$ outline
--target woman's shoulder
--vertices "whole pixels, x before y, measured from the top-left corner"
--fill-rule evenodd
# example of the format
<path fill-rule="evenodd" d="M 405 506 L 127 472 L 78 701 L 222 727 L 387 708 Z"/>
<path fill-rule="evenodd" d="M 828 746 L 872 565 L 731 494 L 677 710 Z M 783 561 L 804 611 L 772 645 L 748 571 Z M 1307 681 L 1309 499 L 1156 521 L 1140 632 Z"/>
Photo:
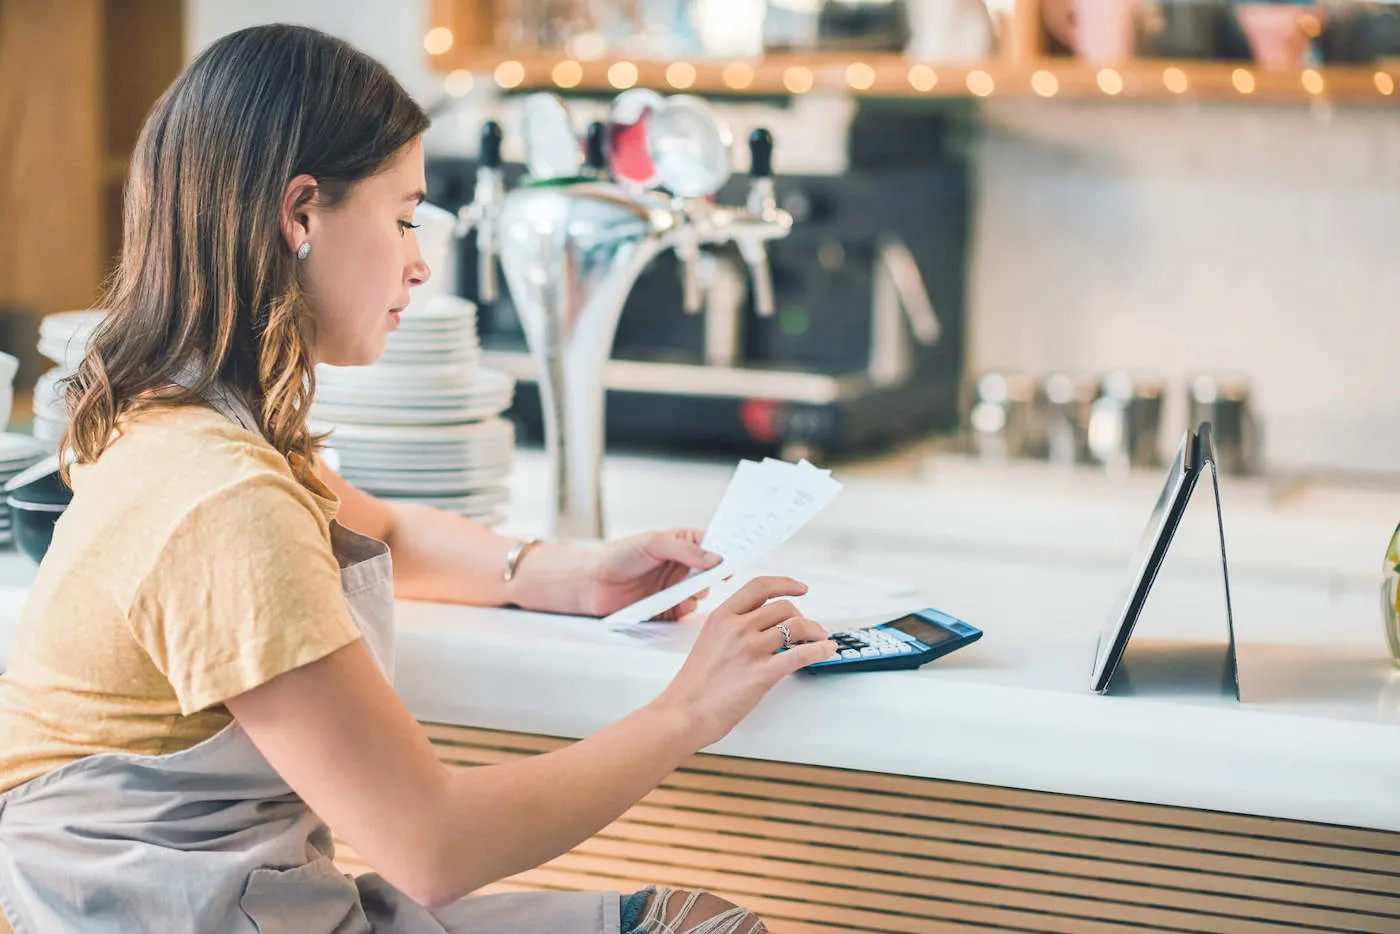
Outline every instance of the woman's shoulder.
<path fill-rule="evenodd" d="M 76 466 L 71 471 L 76 504 L 142 509 L 155 512 L 185 512 L 210 499 L 224 499 L 241 491 L 256 491 L 258 499 L 270 496 L 298 504 L 330 520 L 321 497 L 307 489 L 296 478 L 285 458 L 262 437 L 245 429 L 214 410 L 200 405 L 147 407 L 122 418 L 112 442 L 92 464 Z"/>

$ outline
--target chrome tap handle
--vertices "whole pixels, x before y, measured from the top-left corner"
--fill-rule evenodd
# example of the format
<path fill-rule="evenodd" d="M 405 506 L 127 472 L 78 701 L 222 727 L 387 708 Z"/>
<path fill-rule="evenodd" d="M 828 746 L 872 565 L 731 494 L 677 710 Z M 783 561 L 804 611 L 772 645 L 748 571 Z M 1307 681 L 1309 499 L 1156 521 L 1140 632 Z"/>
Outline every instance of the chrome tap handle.
<path fill-rule="evenodd" d="M 735 241 L 742 257 L 749 267 L 752 283 L 754 306 L 757 315 L 764 318 L 771 317 L 775 311 L 775 301 L 769 260 L 762 240 L 752 237 L 738 236 Z"/>
<path fill-rule="evenodd" d="M 750 186 L 746 206 L 749 217 L 737 224 L 734 238 L 741 255 L 750 269 L 753 286 L 754 309 L 760 317 L 771 317 L 776 310 L 770 266 L 763 240 L 772 238 L 772 233 L 765 228 L 781 224 L 782 218 L 777 208 L 772 170 L 772 134 L 764 128 L 757 128 L 750 135 Z M 754 233 L 747 233 L 746 228 L 752 229 Z"/>
<path fill-rule="evenodd" d="M 704 298 L 700 272 L 700 248 L 701 233 L 700 226 L 705 210 L 703 206 L 689 207 L 682 198 L 676 198 L 672 206 L 676 222 L 673 248 L 681 267 L 683 308 L 687 314 L 696 314 L 703 310 Z"/>
<path fill-rule="evenodd" d="M 461 237 L 474 228 L 477 234 L 478 282 L 478 299 L 483 302 L 493 302 L 498 296 L 497 262 L 499 253 L 497 226 L 502 202 L 505 196 L 504 181 L 501 166 L 501 149 L 502 133 L 500 125 L 494 121 L 488 121 L 482 127 L 474 200 L 460 209 L 456 234 Z"/>
<path fill-rule="evenodd" d="M 750 214 L 762 218 L 771 216 L 776 210 L 776 203 L 772 173 L 772 156 L 773 140 L 770 132 L 762 127 L 753 131 L 749 138 L 751 163 L 750 168 L 750 188 L 747 201 L 747 207 Z"/>
<path fill-rule="evenodd" d="M 587 172 L 591 177 L 601 180 L 606 179 L 608 175 L 606 156 L 606 125 L 600 121 L 594 121 L 587 126 L 585 140 L 585 165 Z"/>

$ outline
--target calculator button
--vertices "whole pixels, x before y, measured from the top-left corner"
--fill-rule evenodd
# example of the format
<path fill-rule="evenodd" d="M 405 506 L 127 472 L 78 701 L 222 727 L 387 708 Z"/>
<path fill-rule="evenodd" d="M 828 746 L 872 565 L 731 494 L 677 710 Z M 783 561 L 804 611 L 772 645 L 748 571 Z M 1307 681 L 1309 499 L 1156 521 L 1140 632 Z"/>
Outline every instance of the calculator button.
<path fill-rule="evenodd" d="M 902 654 L 908 650 L 900 647 L 887 645 L 879 647 L 879 653 L 883 656 L 888 656 Z"/>
<path fill-rule="evenodd" d="M 860 650 L 860 655 L 864 657 L 871 657 L 880 655 L 881 653 L 880 649 L 873 646 L 869 646 Z"/>
<path fill-rule="evenodd" d="M 861 654 L 858 650 L 848 648 L 840 652 L 841 656 L 845 658 L 859 658 Z"/>

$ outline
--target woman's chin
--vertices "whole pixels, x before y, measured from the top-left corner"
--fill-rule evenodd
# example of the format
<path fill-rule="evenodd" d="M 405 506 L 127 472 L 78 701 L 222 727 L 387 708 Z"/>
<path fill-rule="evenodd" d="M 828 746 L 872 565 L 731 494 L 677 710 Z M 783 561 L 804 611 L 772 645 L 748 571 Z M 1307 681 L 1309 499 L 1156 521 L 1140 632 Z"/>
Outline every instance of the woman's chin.
<path fill-rule="evenodd" d="M 316 359 L 317 364 L 324 364 L 335 367 L 363 367 L 373 365 L 379 361 L 385 351 L 385 343 L 382 339 L 374 345 L 368 345 L 357 348 L 353 351 L 348 350 L 338 354 L 320 356 Z"/>

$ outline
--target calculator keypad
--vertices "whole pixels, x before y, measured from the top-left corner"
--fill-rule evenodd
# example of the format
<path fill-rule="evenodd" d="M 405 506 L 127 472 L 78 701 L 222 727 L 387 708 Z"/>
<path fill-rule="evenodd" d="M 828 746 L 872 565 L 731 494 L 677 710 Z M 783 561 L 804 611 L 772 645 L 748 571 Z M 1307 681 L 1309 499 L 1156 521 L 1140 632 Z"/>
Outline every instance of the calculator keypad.
<path fill-rule="evenodd" d="M 881 627 L 847 632 L 831 633 L 831 639 L 837 643 L 841 658 L 863 658 L 907 654 L 927 650 L 927 646 L 902 632 Z"/>

